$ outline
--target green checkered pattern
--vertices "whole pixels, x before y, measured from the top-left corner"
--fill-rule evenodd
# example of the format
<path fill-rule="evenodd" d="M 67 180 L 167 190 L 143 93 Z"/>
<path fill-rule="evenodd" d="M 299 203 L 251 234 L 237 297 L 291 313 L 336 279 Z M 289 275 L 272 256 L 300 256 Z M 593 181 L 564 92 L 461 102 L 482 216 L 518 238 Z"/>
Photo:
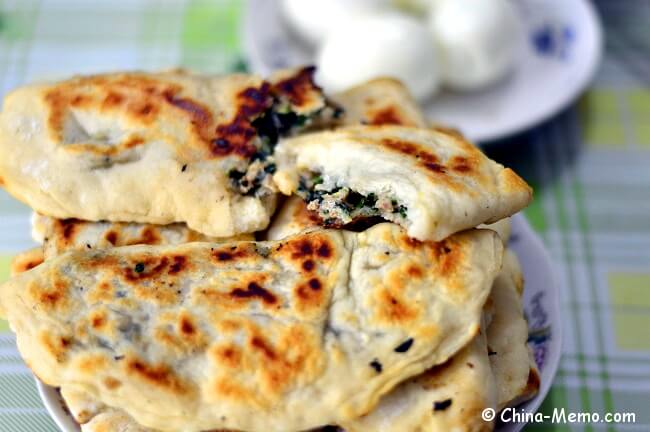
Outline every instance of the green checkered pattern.
<path fill-rule="evenodd" d="M 526 430 L 625 431 L 650 431 L 650 218 L 650 24 L 650 10 L 646 0 L 597 1 L 606 29 L 606 54 L 595 83 L 575 105 L 542 126 L 487 147 L 489 155 L 517 169 L 536 189 L 536 200 L 525 213 L 545 242 L 553 258 L 562 292 L 562 312 L 565 340 L 564 355 L 556 381 L 541 410 L 548 412 L 559 406 L 571 411 L 609 412 L 622 411 L 636 412 L 636 425 L 529 425 Z M 184 66 L 207 72 L 227 72 L 245 68 L 241 53 L 239 26 L 243 5 L 235 0 L 140 1 L 80 0 L 50 1 L 0 0 L 0 94 L 27 81 L 117 69 L 157 69 Z M 13 337 L 4 321 L 0 321 L 0 432 L 33 432 L 57 430 L 38 398 L 32 377 L 17 353 Z M 9 258 L 15 253 L 33 246 L 29 236 L 29 210 L 0 190 L 0 281 L 7 278 Z"/>

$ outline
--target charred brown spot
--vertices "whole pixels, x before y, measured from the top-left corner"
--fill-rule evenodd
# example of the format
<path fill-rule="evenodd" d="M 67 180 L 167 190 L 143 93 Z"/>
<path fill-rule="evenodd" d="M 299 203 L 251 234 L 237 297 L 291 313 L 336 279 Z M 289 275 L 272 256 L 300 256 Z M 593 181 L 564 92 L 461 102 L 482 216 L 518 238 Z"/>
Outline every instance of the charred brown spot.
<path fill-rule="evenodd" d="M 77 226 L 83 224 L 83 222 L 77 219 L 69 218 L 71 219 L 63 219 L 57 221 L 57 228 L 60 233 L 63 240 L 69 242 L 74 236 L 77 230 Z"/>
<path fill-rule="evenodd" d="M 267 304 L 275 304 L 277 300 L 276 296 L 271 292 L 265 289 L 255 282 L 250 282 L 246 289 L 237 288 L 231 291 L 230 295 L 233 297 L 243 299 L 258 298 Z"/>
<path fill-rule="evenodd" d="M 160 238 L 156 231 L 151 227 L 147 226 L 142 229 L 139 239 L 134 242 L 130 242 L 129 244 L 141 244 L 154 245 L 160 243 Z"/>
<path fill-rule="evenodd" d="M 186 335 L 193 335 L 196 331 L 194 325 L 191 320 L 187 317 L 183 316 L 180 320 L 180 332 Z"/>
<path fill-rule="evenodd" d="M 234 258 L 233 254 L 232 254 L 228 252 L 219 252 L 215 254 L 215 257 L 220 261 L 228 261 L 233 259 Z"/>
<path fill-rule="evenodd" d="M 287 98 L 292 104 L 299 107 L 308 102 L 309 102 L 310 94 L 315 90 L 321 90 L 315 83 L 314 80 L 315 67 L 309 66 L 299 70 L 296 74 L 274 84 L 274 89 L 276 93 Z"/>
<path fill-rule="evenodd" d="M 61 281 L 55 281 L 51 289 L 47 290 L 38 291 L 38 300 L 40 304 L 46 308 L 56 308 L 66 302 L 66 297 L 68 289 L 66 284 Z"/>
<path fill-rule="evenodd" d="M 318 249 L 318 254 L 320 257 L 327 258 L 331 256 L 332 255 L 332 251 L 330 245 L 326 243 L 322 243 Z"/>
<path fill-rule="evenodd" d="M 446 172 L 446 168 L 440 163 L 439 159 L 436 155 L 416 144 L 411 142 L 391 139 L 382 139 L 382 145 L 401 154 L 413 157 L 418 161 L 421 166 L 434 173 L 441 174 Z"/>
<path fill-rule="evenodd" d="M 3 178 L 1 176 L 0 179 L 0 187 L 3 187 L 5 184 L 5 182 Z"/>
<path fill-rule="evenodd" d="M 401 118 L 399 113 L 395 107 L 391 106 L 388 106 L 372 114 L 368 122 L 372 125 L 401 125 L 405 124 L 404 120 Z"/>
<path fill-rule="evenodd" d="M 211 153 L 215 156 L 219 157 L 233 154 L 248 158 L 252 156 L 256 153 L 257 149 L 252 143 L 253 139 L 257 136 L 257 132 L 251 123 L 253 119 L 261 114 L 272 106 L 273 100 L 270 94 L 270 87 L 268 83 L 264 82 L 260 87 L 250 87 L 243 90 L 237 94 L 237 99 L 238 109 L 232 120 L 229 123 L 217 125 L 213 135 L 212 133 L 207 139 Z"/>
<path fill-rule="evenodd" d="M 435 246 L 437 250 L 437 254 L 440 255 L 445 255 L 451 253 L 452 251 L 451 245 L 447 244 L 447 242 L 443 240 L 443 241 L 435 243 Z"/>
<path fill-rule="evenodd" d="M 186 268 L 187 262 L 187 258 L 184 256 L 180 255 L 176 255 L 172 257 L 172 263 L 168 271 L 168 274 L 172 275 L 180 272 Z"/>
<path fill-rule="evenodd" d="M 48 353 L 52 355 L 58 362 L 64 361 L 67 355 L 68 349 L 72 344 L 73 339 L 69 337 L 59 336 L 53 336 L 47 333 L 48 332 L 44 332 L 39 335 L 40 342 L 44 347 Z"/>
<path fill-rule="evenodd" d="M 237 248 L 235 247 L 228 250 L 221 249 L 213 251 L 212 255 L 217 261 L 222 262 L 232 261 L 240 259 L 247 257 L 251 255 L 247 249 L 243 248 Z"/>
<path fill-rule="evenodd" d="M 403 239 L 404 243 L 407 248 L 418 248 L 422 246 L 423 242 L 414 238 L 409 237 L 404 235 Z"/>
<path fill-rule="evenodd" d="M 407 272 L 408 275 L 413 278 L 420 278 L 424 275 L 422 269 L 418 266 L 416 265 L 412 265 L 408 267 Z"/>
<path fill-rule="evenodd" d="M 307 313 L 315 311 L 322 307 L 327 297 L 327 291 L 323 289 L 323 284 L 319 279 L 314 277 L 305 282 L 299 283 L 294 289 L 294 299 L 295 303 L 294 306 L 299 312 Z"/>
<path fill-rule="evenodd" d="M 123 143 L 123 146 L 128 149 L 131 149 L 143 144 L 145 142 L 143 138 L 136 136 L 131 136 L 127 141 Z"/>
<path fill-rule="evenodd" d="M 217 362 L 231 368 L 236 368 L 241 365 L 242 357 L 242 353 L 240 349 L 235 345 L 226 345 L 214 348 L 213 355 Z"/>
<path fill-rule="evenodd" d="M 438 173 L 444 173 L 446 172 L 445 168 L 441 165 L 437 163 L 429 162 L 423 164 L 424 167 L 433 172 Z"/>
<path fill-rule="evenodd" d="M 189 98 L 178 97 L 175 91 L 170 89 L 163 92 L 163 97 L 166 102 L 175 107 L 187 113 L 190 118 L 191 124 L 199 131 L 204 129 L 212 123 L 212 114 L 208 109 L 199 103 Z"/>
<path fill-rule="evenodd" d="M 460 173 L 466 173 L 472 171 L 472 166 L 471 161 L 464 157 L 458 156 L 457 156 L 452 159 L 452 169 Z"/>
<path fill-rule="evenodd" d="M 250 343 L 252 348 L 262 353 L 267 359 L 274 360 L 277 356 L 275 352 L 272 347 L 268 345 L 266 341 L 262 337 L 256 336 L 251 339 Z"/>
<path fill-rule="evenodd" d="M 147 116 L 153 113 L 155 108 L 151 103 L 145 103 L 138 111 L 138 113 L 142 116 Z"/>
<path fill-rule="evenodd" d="M 294 257 L 296 258 L 302 256 L 308 256 L 313 254 L 313 248 L 309 240 L 305 240 L 300 242 L 296 245 L 297 252 Z"/>
<path fill-rule="evenodd" d="M 50 109 L 50 113 L 48 119 L 48 127 L 55 139 L 62 139 L 63 124 L 63 120 L 67 107 L 66 108 L 67 102 L 59 90 L 54 89 L 46 93 L 44 98 Z"/>
<path fill-rule="evenodd" d="M 39 265 L 44 261 L 41 260 L 32 260 L 34 261 L 29 261 L 25 262 L 22 268 L 23 271 L 27 271 L 30 270 Z"/>
<path fill-rule="evenodd" d="M 258 133 L 246 117 L 238 115 L 232 122 L 226 124 L 218 125 L 216 129 L 217 136 L 210 140 L 212 154 L 216 156 L 225 156 L 231 154 L 235 154 L 244 157 L 250 157 L 256 153 L 257 149 L 251 142 Z"/>
<path fill-rule="evenodd" d="M 105 324 L 105 320 L 104 316 L 100 315 L 98 315 L 93 317 L 91 323 L 92 327 L 96 329 L 101 327 Z"/>
<path fill-rule="evenodd" d="M 333 256 L 333 246 L 329 237 L 321 234 L 311 233 L 297 238 L 286 243 L 288 251 L 285 253 L 289 254 L 292 260 L 297 261 L 296 264 L 301 266 L 305 271 L 311 271 L 315 265 L 313 258 L 318 258 L 328 260 Z"/>
<path fill-rule="evenodd" d="M 387 290 L 380 291 L 378 302 L 379 316 L 384 320 L 388 322 L 404 322 L 412 320 L 417 316 L 416 311 L 405 302 L 403 301 L 396 295 Z"/>
<path fill-rule="evenodd" d="M 121 381 L 118 380 L 112 377 L 106 377 L 104 380 L 104 385 L 107 389 L 111 390 L 115 390 L 121 386 Z"/>
<path fill-rule="evenodd" d="M 169 390 L 174 393 L 188 393 L 188 388 L 174 372 L 167 365 L 149 365 L 142 361 L 135 359 L 131 359 L 126 362 L 127 372 L 133 375 L 138 376 L 151 384 L 163 389 Z"/>
<path fill-rule="evenodd" d="M 92 99 L 91 97 L 83 95 L 76 95 L 71 99 L 70 103 L 72 106 L 79 107 L 85 105 L 87 105 Z"/>
<path fill-rule="evenodd" d="M 308 281 L 308 282 L 309 287 L 313 290 L 316 291 L 320 290 L 322 287 L 321 281 L 316 278 L 313 278 Z"/>
<path fill-rule="evenodd" d="M 271 106 L 272 100 L 270 90 L 270 85 L 265 81 L 259 88 L 255 87 L 250 87 L 243 90 L 237 95 L 238 110 L 239 114 L 248 117 L 256 116 L 262 113 Z"/>
<path fill-rule="evenodd" d="M 118 233 L 114 231 L 110 230 L 112 231 L 108 231 L 105 235 L 105 238 L 110 244 L 114 246 L 117 244 L 118 238 Z"/>
<path fill-rule="evenodd" d="M 461 248 L 456 247 L 452 241 L 447 239 L 440 242 L 433 243 L 432 246 L 434 259 L 438 262 L 439 270 L 440 274 L 443 275 L 450 274 L 456 271 L 457 268 L 462 260 Z"/>
<path fill-rule="evenodd" d="M 105 108 L 109 108 L 114 107 L 121 104 L 124 100 L 124 96 L 121 94 L 116 92 L 110 91 L 109 91 L 103 101 L 103 105 Z"/>
<path fill-rule="evenodd" d="M 133 281 L 151 278 L 155 278 L 162 273 L 169 267 L 170 261 L 168 257 L 164 256 L 159 259 L 151 258 L 142 259 L 132 266 L 125 269 L 124 274 L 125 278 L 130 281 Z"/>
<path fill-rule="evenodd" d="M 43 259 L 42 255 L 38 257 L 24 259 L 18 255 L 12 263 L 12 272 L 16 274 L 22 273 L 30 270 L 43 263 Z"/>

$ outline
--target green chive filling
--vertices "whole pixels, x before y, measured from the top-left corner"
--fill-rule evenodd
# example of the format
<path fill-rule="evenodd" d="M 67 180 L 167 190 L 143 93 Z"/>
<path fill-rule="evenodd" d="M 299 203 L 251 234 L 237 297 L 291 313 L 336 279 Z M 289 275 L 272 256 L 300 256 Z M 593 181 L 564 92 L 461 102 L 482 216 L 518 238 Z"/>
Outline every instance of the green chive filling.
<path fill-rule="evenodd" d="M 314 174 L 301 176 L 297 193 L 307 204 L 308 209 L 316 213 L 326 226 L 333 226 L 337 227 L 346 225 L 360 219 L 379 217 L 396 222 L 405 222 L 408 212 L 407 207 L 399 202 L 395 197 L 384 194 L 369 193 L 365 195 L 353 190 L 346 186 L 334 185 L 325 185 L 322 174 Z"/>

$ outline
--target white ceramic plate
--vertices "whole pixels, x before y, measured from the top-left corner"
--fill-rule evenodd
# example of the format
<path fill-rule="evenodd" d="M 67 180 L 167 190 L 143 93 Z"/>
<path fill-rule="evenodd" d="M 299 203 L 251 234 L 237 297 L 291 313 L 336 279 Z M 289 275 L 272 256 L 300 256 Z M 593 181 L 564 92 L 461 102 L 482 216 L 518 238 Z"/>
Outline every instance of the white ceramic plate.
<path fill-rule="evenodd" d="M 601 57 L 602 39 L 600 23 L 589 0 L 511 0 L 519 13 L 526 37 L 521 43 L 519 59 L 514 71 L 504 80 L 482 91 L 461 93 L 445 91 L 423 106 L 430 120 L 458 128 L 473 141 L 485 142 L 509 135 L 540 123 L 570 104 L 588 84 L 595 71 Z M 288 29 L 281 16 L 277 0 L 248 0 L 243 29 L 244 46 L 251 68 L 265 76 L 277 68 L 314 63 L 314 51 L 304 46 Z"/>
<path fill-rule="evenodd" d="M 524 294 L 524 307 L 530 328 L 530 338 L 529 343 L 535 354 L 536 361 L 541 373 L 541 387 L 538 396 L 519 407 L 527 412 L 536 412 L 549 390 L 558 367 L 561 353 L 561 324 L 559 302 L 559 291 L 550 259 L 540 239 L 533 231 L 524 217 L 517 215 L 512 218 L 512 237 L 509 245 L 516 253 L 521 263 L 526 284 Z M 38 389 L 45 406 L 62 432 L 79 432 L 79 427 L 65 408 L 65 404 L 56 389 L 46 385 L 37 380 Z M 518 432 L 524 424 L 502 424 L 497 427 L 497 432 Z"/>

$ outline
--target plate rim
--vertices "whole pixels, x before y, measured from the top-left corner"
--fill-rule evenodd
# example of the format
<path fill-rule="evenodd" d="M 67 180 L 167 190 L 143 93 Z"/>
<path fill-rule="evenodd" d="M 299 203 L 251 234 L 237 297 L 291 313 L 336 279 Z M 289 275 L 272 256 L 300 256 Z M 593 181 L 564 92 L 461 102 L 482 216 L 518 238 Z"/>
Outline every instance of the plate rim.
<path fill-rule="evenodd" d="M 548 251 L 539 235 L 532 228 L 530 224 L 523 214 L 519 213 L 512 216 L 512 232 L 525 238 L 526 248 L 533 250 L 540 259 L 540 267 L 544 267 L 549 271 L 548 275 L 550 282 L 544 292 L 550 295 L 550 303 L 557 317 L 561 317 L 560 296 L 560 289 L 556 272 Z M 536 412 L 548 394 L 556 378 L 563 351 L 563 331 L 561 318 L 552 323 L 554 345 L 558 347 L 547 359 L 547 365 L 541 373 L 541 384 L 538 394 L 532 399 L 517 407 L 528 412 Z M 61 397 L 57 389 L 41 382 L 38 378 L 34 376 L 39 395 L 50 415 L 61 431 L 66 432 L 79 432 L 80 428 L 69 412 L 64 409 Z M 510 423 L 495 428 L 495 432 L 518 432 L 524 427 L 526 423 Z M 547 379 L 543 379 L 546 375 Z"/>
<path fill-rule="evenodd" d="M 602 22 L 591 0 L 572 0 L 583 9 L 586 24 L 592 36 L 591 41 L 595 47 L 592 56 L 584 61 L 584 71 L 570 91 L 563 93 L 543 110 L 530 117 L 525 121 L 515 122 L 496 129 L 490 132 L 484 132 L 477 136 L 467 133 L 468 138 L 483 145 L 488 145 L 495 141 L 513 136 L 528 129 L 539 125 L 547 121 L 577 100 L 593 79 L 602 60 L 604 46 Z M 244 4 L 243 23 L 240 27 L 240 38 L 242 42 L 243 54 L 252 71 L 266 75 L 273 73 L 273 68 L 263 62 L 263 57 L 260 53 L 261 48 L 253 36 L 256 9 L 253 5 L 257 2 L 262 1 L 274 4 L 278 14 L 280 9 L 279 0 L 246 0 Z"/>
<path fill-rule="evenodd" d="M 562 311 L 561 307 L 559 279 L 549 252 L 538 233 L 534 231 L 531 225 L 521 212 L 512 217 L 512 230 L 513 234 L 518 228 L 528 239 L 529 243 L 528 248 L 533 249 L 540 258 L 541 267 L 547 267 L 550 289 L 543 291 L 551 296 L 550 303 L 557 316 L 556 320 L 551 322 L 554 342 L 553 343 L 557 348 L 547 359 L 548 363 L 546 367 L 541 373 L 541 384 L 538 394 L 532 399 L 518 406 L 528 412 L 537 412 L 547 396 L 556 379 L 560 364 L 564 351 L 564 331 L 561 317 Z M 494 429 L 497 432 L 518 432 L 528 423 L 510 423 Z M 527 277 L 524 272 L 524 280 Z M 542 378 L 546 376 L 546 381 Z"/>
<path fill-rule="evenodd" d="M 523 122 L 518 126 L 513 125 L 508 128 L 503 128 L 500 133 L 485 134 L 485 137 L 474 138 L 484 144 L 488 144 L 494 141 L 512 136 L 523 131 L 528 128 L 534 127 L 547 121 L 564 109 L 575 102 L 593 80 L 603 57 L 604 44 L 602 23 L 593 3 L 589 0 L 572 0 L 582 5 L 585 11 L 585 16 L 593 34 L 593 41 L 595 49 L 592 57 L 587 60 L 584 74 L 578 84 L 573 87 L 571 92 L 567 92 L 564 97 L 557 99 L 555 105 L 549 104 L 546 110 L 539 113 L 525 124 Z"/>

